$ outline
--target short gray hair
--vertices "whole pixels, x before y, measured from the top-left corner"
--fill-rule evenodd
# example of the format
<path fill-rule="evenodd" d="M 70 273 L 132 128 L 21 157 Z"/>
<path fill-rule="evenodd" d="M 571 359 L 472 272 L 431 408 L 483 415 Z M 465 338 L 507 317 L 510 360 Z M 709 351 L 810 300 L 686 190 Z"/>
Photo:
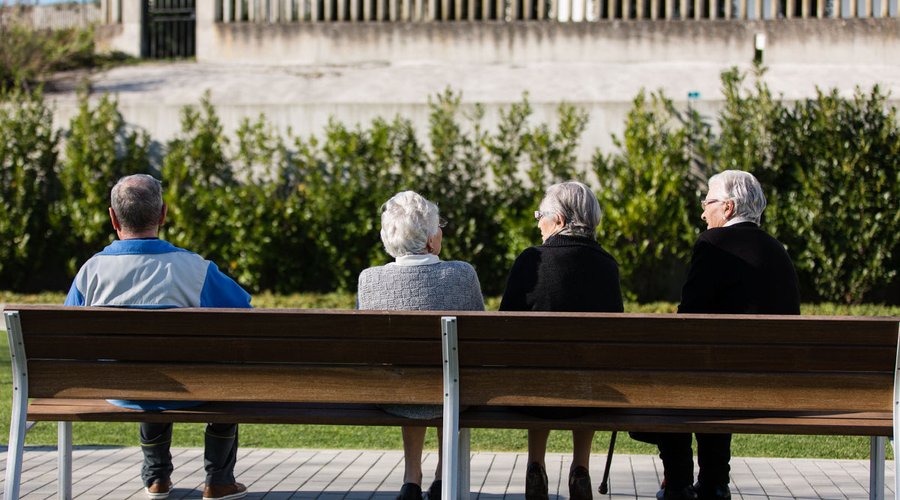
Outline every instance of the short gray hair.
<path fill-rule="evenodd" d="M 437 205 L 412 191 L 404 191 L 395 195 L 382 205 L 381 226 L 380 236 L 387 253 L 396 258 L 407 255 L 426 253 L 427 239 L 437 234 L 439 227 L 439 210 Z"/>
<path fill-rule="evenodd" d="M 150 175 L 142 174 L 136 174 L 120 178 L 111 191 L 111 207 L 123 228 L 134 231 L 148 229 L 157 226 L 163 209 L 162 186 L 160 181 Z"/>
<path fill-rule="evenodd" d="M 550 212 L 558 214 L 565 220 L 565 227 L 558 234 L 581 236 L 594 238 L 596 234 L 596 229 L 600 221 L 600 208 L 599 203 L 595 195 L 589 187 L 583 183 L 575 181 L 567 181 L 550 186 L 540 204 L 540 211 L 545 212 Z"/>
<path fill-rule="evenodd" d="M 745 218 L 759 224 L 761 216 L 767 205 L 766 199 L 761 186 L 757 179 L 748 172 L 737 170 L 726 170 L 710 177 L 708 183 L 710 187 L 715 182 L 720 182 L 725 192 L 727 199 L 733 200 L 735 205 L 735 217 Z"/>

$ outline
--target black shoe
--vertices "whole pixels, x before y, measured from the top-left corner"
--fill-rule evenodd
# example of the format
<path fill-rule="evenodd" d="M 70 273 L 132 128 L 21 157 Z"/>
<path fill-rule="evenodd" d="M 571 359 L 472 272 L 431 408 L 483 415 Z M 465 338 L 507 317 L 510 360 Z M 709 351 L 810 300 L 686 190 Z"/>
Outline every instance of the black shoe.
<path fill-rule="evenodd" d="M 442 484 L 442 480 L 434 480 L 430 486 L 427 492 L 427 500 L 440 500 L 441 498 Z"/>
<path fill-rule="evenodd" d="M 401 488 L 400 493 L 397 497 L 397 500 L 423 500 L 421 487 L 417 484 L 413 483 L 405 483 Z"/>
<path fill-rule="evenodd" d="M 697 500 L 697 495 L 692 486 L 687 486 L 679 489 L 671 488 L 667 487 L 658 491 L 656 496 L 658 500 Z"/>
<path fill-rule="evenodd" d="M 534 462 L 528 465 L 526 476 L 526 487 L 525 496 L 526 500 L 549 500 L 548 489 L 548 478 L 545 469 L 538 462 Z"/>
<path fill-rule="evenodd" d="M 568 480 L 570 500 L 592 500 L 592 493 L 591 482 L 588 470 L 585 467 L 577 466 L 570 471 Z"/>
<path fill-rule="evenodd" d="M 696 490 L 698 500 L 731 500 L 731 495 L 728 484 L 721 484 L 708 487 L 698 481 L 694 486 L 695 492 Z"/>

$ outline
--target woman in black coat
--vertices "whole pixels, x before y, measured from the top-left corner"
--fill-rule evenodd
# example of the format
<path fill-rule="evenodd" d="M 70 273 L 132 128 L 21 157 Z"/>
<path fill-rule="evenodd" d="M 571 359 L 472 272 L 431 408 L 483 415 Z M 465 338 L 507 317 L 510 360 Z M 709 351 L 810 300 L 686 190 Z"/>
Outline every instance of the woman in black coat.
<path fill-rule="evenodd" d="M 535 215 L 544 244 L 526 249 L 516 260 L 511 270 L 500 307 L 500 311 L 612 312 L 623 312 L 618 266 L 614 258 L 596 242 L 596 231 L 600 217 L 600 208 L 596 196 L 584 183 L 569 181 L 549 187 Z M 544 459 L 549 430 L 528 430 L 528 467 L 526 477 L 526 500 L 548 500 L 548 483 Z M 575 500 L 591 500 L 592 494 L 589 472 L 589 461 L 594 431 L 573 431 L 573 460 L 569 476 L 570 499 Z M 575 416 L 576 411 L 549 408 L 536 414 L 548 418 L 565 418 Z"/>

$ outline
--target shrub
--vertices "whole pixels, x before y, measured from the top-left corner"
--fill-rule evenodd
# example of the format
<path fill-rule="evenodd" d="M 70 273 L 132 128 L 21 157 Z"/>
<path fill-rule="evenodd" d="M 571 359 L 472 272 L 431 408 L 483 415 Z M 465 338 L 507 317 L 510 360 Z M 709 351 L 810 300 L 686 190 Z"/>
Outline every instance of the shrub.
<path fill-rule="evenodd" d="M 900 127 L 894 106 L 886 112 L 885 95 L 876 86 L 868 95 L 858 90 L 852 99 L 841 98 L 835 90 L 829 93 L 819 91 L 816 98 L 797 103 L 783 112 L 776 126 L 781 133 L 775 144 L 773 153 L 779 171 L 791 179 L 782 201 L 778 221 L 779 236 L 788 243 L 797 267 L 808 290 L 807 297 L 858 304 L 876 288 L 886 286 L 897 276 L 900 228 Z"/>
<path fill-rule="evenodd" d="M 16 85 L 29 89 L 51 72 L 93 66 L 97 62 L 94 53 L 93 30 L 72 28 L 56 30 L 37 30 L 18 23 L 14 23 L 3 27 L 3 34 L 0 38 L 0 88 Z"/>
<path fill-rule="evenodd" d="M 137 173 L 152 173 L 149 161 L 149 138 L 146 133 L 130 130 L 118 110 L 116 98 L 104 94 L 93 108 L 87 96 L 81 95 L 78 114 L 71 119 L 64 146 L 65 158 L 61 161 L 58 175 L 61 187 L 60 201 L 57 205 L 57 210 L 65 237 L 67 269 L 71 278 L 82 263 L 114 238 L 107 210 L 111 188 L 121 176 Z"/>
<path fill-rule="evenodd" d="M 225 152 L 228 142 L 223 133 L 222 127 L 207 93 L 202 99 L 199 107 L 187 106 L 182 110 L 181 135 L 168 143 L 168 153 L 163 160 L 162 173 L 168 210 L 168 223 L 164 228 L 164 236 L 175 245 L 198 251 L 208 258 L 218 263 L 224 272 L 233 274 L 238 268 L 238 261 L 226 259 L 232 255 L 231 248 L 234 243 L 234 225 L 244 223 L 232 217 L 236 199 L 235 192 L 239 187 Z"/>
<path fill-rule="evenodd" d="M 0 91 L 0 198 L 3 214 L 0 218 L 0 280 L 4 285 L 16 289 L 28 289 L 47 285 L 54 280 L 52 249 L 61 246 L 56 241 L 49 207 L 55 202 L 58 189 L 55 172 L 59 136 L 53 127 L 51 110 L 46 104 L 40 91 L 30 93 L 19 90 Z"/>
<path fill-rule="evenodd" d="M 608 156 L 598 152 L 594 159 L 594 167 L 600 183 L 599 199 L 603 216 L 600 227 L 600 240 L 619 262 L 623 292 L 631 301 L 678 300 L 691 249 L 700 229 L 699 199 L 706 176 L 705 167 L 692 161 L 688 150 L 692 147 L 702 153 L 708 149 L 710 131 L 695 114 L 685 117 L 679 116 L 671 101 L 661 94 L 648 95 L 643 91 L 634 99 L 622 139 L 614 136 L 614 143 L 620 151 Z"/>

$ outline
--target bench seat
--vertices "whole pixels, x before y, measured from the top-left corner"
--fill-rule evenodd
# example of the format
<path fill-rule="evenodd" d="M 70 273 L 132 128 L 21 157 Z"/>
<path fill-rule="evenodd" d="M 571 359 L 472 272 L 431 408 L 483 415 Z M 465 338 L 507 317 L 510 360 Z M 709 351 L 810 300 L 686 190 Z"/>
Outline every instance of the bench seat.
<path fill-rule="evenodd" d="M 786 434 L 870 436 L 890 435 L 892 431 L 892 414 L 887 412 L 735 411 L 656 410 L 588 409 L 586 414 L 573 418 L 553 420 L 531 416 L 508 407 L 484 406 L 469 408 L 460 413 L 460 426 L 466 428 L 542 429 L 563 430 L 590 429 L 604 431 L 691 432 L 699 428 L 718 433 Z M 440 419 L 414 421 L 386 413 L 375 405 L 355 404 L 288 403 L 238 403 L 224 402 L 208 403 L 192 408 L 159 412 L 145 412 L 118 407 L 103 400 L 57 399 L 33 399 L 28 408 L 29 421 L 113 422 L 148 422 L 298 424 L 385 426 L 402 426 L 415 422 L 430 426 L 440 425 Z"/>

